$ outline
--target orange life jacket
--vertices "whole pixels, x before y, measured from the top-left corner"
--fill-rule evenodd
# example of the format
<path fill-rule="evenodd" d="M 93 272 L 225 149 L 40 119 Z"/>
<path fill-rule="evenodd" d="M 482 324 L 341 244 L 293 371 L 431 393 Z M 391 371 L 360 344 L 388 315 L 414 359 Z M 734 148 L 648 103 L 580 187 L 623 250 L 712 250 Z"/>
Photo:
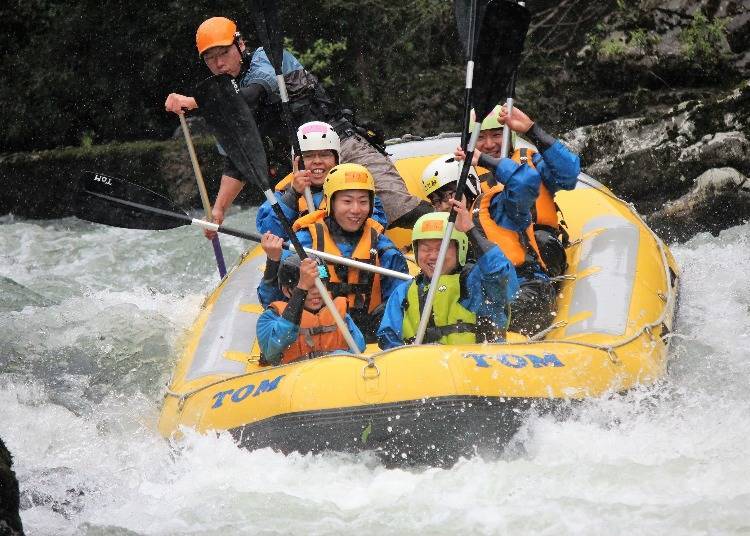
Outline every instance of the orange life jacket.
<path fill-rule="evenodd" d="M 542 181 L 540 185 L 540 191 L 535 204 L 535 209 L 533 215 L 533 219 L 536 224 L 550 227 L 556 229 L 559 227 L 558 208 L 554 200 L 554 197 Z M 535 169 L 537 168 L 533 162 L 533 156 L 537 151 L 527 148 L 520 148 L 515 150 L 511 156 L 512 160 L 520 164 L 526 164 Z"/>
<path fill-rule="evenodd" d="M 328 354 L 336 350 L 349 350 L 349 346 L 339 330 L 329 309 L 324 306 L 316 314 L 304 309 L 300 321 L 298 338 L 289 346 L 285 350 L 282 355 L 281 364 L 284 364 L 303 359 L 308 359 Z M 345 298 L 334 298 L 334 305 L 343 319 L 347 316 L 347 302 Z M 288 303 L 283 301 L 276 301 L 269 305 L 281 317 Z"/>
<path fill-rule="evenodd" d="M 293 173 L 289 173 L 280 181 L 276 184 L 275 189 L 277 191 L 282 192 L 286 190 L 287 186 L 291 184 L 293 179 Z M 306 200 L 304 195 L 299 197 L 298 202 L 298 212 L 300 216 L 306 216 L 309 212 Z M 318 209 L 324 210 L 326 206 L 326 200 L 325 195 L 322 199 Z"/>
<path fill-rule="evenodd" d="M 349 307 L 353 314 L 372 312 L 381 302 L 380 275 L 367 271 L 332 263 L 327 263 L 329 275 L 328 287 L 333 296 L 347 296 Z M 343 256 L 324 221 L 326 214 L 324 210 L 318 210 L 297 220 L 292 227 L 295 232 L 301 229 L 306 229 L 310 232 L 312 239 L 312 249 Z M 360 239 L 354 248 L 350 257 L 355 260 L 380 267 L 379 254 L 377 248 L 378 240 L 384 229 L 382 225 L 369 217 L 363 226 Z"/>
<path fill-rule="evenodd" d="M 489 190 L 480 194 L 475 201 L 473 213 L 474 223 L 482 229 L 489 240 L 497 244 L 506 256 L 516 268 L 522 267 L 527 264 L 537 262 L 543 269 L 547 270 L 537 246 L 532 223 L 522 232 L 518 232 L 502 227 L 493 220 L 490 211 L 490 204 L 495 195 L 501 192 L 503 188 L 501 184 L 497 184 Z"/>

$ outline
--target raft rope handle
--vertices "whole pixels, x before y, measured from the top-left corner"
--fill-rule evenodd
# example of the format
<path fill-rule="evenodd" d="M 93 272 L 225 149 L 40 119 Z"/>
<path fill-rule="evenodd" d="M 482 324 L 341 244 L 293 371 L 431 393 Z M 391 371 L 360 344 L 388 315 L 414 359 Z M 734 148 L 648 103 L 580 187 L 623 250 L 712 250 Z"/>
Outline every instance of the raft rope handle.
<path fill-rule="evenodd" d="M 552 331 L 556 329 L 561 328 L 567 326 L 568 322 L 564 320 L 562 320 L 552 324 L 546 328 L 540 331 L 529 337 L 529 340 L 533 341 L 537 341 Z"/>
<path fill-rule="evenodd" d="M 667 260 L 663 242 L 645 222 L 635 208 L 634 204 L 623 200 L 609 192 L 579 177 L 578 181 L 583 183 L 626 206 L 634 216 L 652 236 L 660 253 L 667 289 L 666 297 L 663 292 L 656 292 L 660 299 L 666 303 L 659 317 L 654 321 L 643 326 L 640 330 L 629 337 L 613 345 L 602 345 L 577 341 L 551 339 L 544 342 L 559 344 L 568 344 L 596 349 L 606 352 L 612 363 L 621 364 L 614 350 L 629 344 L 645 334 L 650 334 L 651 341 L 653 338 L 652 330 L 663 324 L 668 310 L 673 310 L 676 295 L 671 281 L 670 266 Z M 536 334 L 525 341 L 511 343 L 507 341 L 495 344 L 506 345 L 513 344 L 518 345 L 537 344 L 534 338 L 540 335 Z M 669 345 L 669 338 L 665 344 Z"/>
<path fill-rule="evenodd" d="M 615 350 L 630 343 L 664 323 L 667 311 L 673 310 L 676 297 L 674 287 L 671 283 L 670 266 L 667 260 L 663 242 L 645 222 L 635 208 L 634 204 L 623 200 L 611 193 L 579 177 L 578 181 L 594 189 L 626 206 L 629 210 L 650 234 L 654 240 L 660 253 L 667 287 L 666 298 L 662 292 L 656 292 L 660 299 L 666 302 L 661 314 L 654 322 L 645 325 L 640 330 L 629 337 L 613 345 L 603 345 L 578 341 L 550 339 L 544 342 L 556 344 L 564 344 L 596 349 L 606 353 L 609 359 L 615 364 L 621 365 L 622 363 L 617 356 Z M 259 373 L 265 371 L 253 371 L 217 381 L 187 392 L 180 394 L 167 389 L 165 395 L 179 398 L 178 407 L 181 410 L 188 398 L 201 391 L 232 379 Z M 345 356 L 367 361 L 367 364 L 363 370 L 374 367 L 380 372 L 376 364 L 375 359 L 400 348 L 392 348 L 370 356 L 347 354 L 338 354 L 338 357 Z M 538 344 L 534 337 L 541 337 L 560 326 L 553 325 L 532 336 L 527 341 L 491 343 L 498 345 L 525 345 Z M 665 345 L 669 345 L 675 334 L 671 333 L 666 338 Z M 577 240 L 571 243 L 576 244 Z"/>
<path fill-rule="evenodd" d="M 377 366 L 374 360 L 374 357 L 369 357 L 367 360 L 367 364 L 363 367 L 362 372 L 362 378 L 365 380 L 370 380 L 378 378 L 380 375 L 380 370 Z M 368 376 L 366 371 L 370 368 L 375 368 L 375 376 Z"/>

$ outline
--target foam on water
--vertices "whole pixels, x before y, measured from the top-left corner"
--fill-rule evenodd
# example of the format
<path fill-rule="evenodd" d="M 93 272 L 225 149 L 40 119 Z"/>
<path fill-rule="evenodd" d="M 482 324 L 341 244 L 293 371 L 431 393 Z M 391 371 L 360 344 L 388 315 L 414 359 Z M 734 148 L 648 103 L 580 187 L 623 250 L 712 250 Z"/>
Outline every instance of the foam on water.
<path fill-rule="evenodd" d="M 239 450 L 227 435 L 200 436 L 187 430 L 185 441 L 170 446 L 154 431 L 164 386 L 180 348 L 181 336 L 197 313 L 203 294 L 216 280 L 210 248 L 194 230 L 183 229 L 156 233 L 114 230 L 61 220 L 44 224 L 24 222 L 3 225 L 0 274 L 55 303 L 19 305 L 0 315 L 0 434 L 14 453 L 23 496 L 22 518 L 29 534 L 456 534 L 738 534 L 750 531 L 750 467 L 745 448 L 750 429 L 749 358 L 750 287 L 746 278 L 750 262 L 749 225 L 735 227 L 716 237 L 702 235 L 672 249 L 683 270 L 680 305 L 669 375 L 658 385 L 581 404 L 566 421 L 531 415 L 516 440 L 524 452 L 497 461 L 464 460 L 451 469 L 387 470 L 371 457 L 334 454 L 284 456 L 267 449 L 253 452 Z M 237 257 L 243 243 L 224 240 L 228 261 Z M 233 226 L 246 226 L 249 214 L 236 214 Z"/>

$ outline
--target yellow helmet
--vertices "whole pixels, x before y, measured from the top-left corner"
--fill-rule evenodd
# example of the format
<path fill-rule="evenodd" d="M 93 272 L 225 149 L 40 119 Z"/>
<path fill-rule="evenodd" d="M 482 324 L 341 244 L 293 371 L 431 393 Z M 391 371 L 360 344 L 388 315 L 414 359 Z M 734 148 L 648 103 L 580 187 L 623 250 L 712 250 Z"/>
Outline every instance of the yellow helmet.
<path fill-rule="evenodd" d="M 196 45 L 200 56 L 208 49 L 219 46 L 227 46 L 233 44 L 239 37 L 236 24 L 228 18 L 222 17 L 212 17 L 203 22 L 198 28 L 196 34 Z"/>
<path fill-rule="evenodd" d="M 418 252 L 417 241 L 425 239 L 442 239 L 448 224 L 449 212 L 433 212 L 421 216 L 415 223 L 412 232 L 412 242 L 414 255 L 418 262 Z M 451 240 L 455 241 L 457 245 L 458 261 L 460 266 L 465 266 L 469 244 L 467 235 L 454 227 L 451 236 Z"/>
<path fill-rule="evenodd" d="M 330 216 L 333 204 L 333 195 L 337 192 L 345 190 L 365 190 L 371 192 L 370 197 L 370 212 L 372 215 L 375 189 L 375 184 L 373 176 L 365 167 L 358 164 L 350 163 L 346 163 L 337 165 L 331 169 L 325 179 L 323 186 L 323 192 L 327 200 L 326 205 L 326 213 Z"/>

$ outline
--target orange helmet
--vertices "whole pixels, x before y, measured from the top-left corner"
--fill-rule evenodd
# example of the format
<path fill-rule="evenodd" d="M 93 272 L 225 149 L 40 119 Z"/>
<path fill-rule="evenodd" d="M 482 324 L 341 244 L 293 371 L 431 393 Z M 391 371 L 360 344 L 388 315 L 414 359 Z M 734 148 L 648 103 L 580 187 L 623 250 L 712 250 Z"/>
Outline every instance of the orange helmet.
<path fill-rule="evenodd" d="M 203 22 L 198 28 L 196 34 L 196 45 L 200 56 L 207 50 L 213 47 L 231 45 L 239 35 L 236 24 L 232 21 L 224 17 L 212 17 Z"/>

